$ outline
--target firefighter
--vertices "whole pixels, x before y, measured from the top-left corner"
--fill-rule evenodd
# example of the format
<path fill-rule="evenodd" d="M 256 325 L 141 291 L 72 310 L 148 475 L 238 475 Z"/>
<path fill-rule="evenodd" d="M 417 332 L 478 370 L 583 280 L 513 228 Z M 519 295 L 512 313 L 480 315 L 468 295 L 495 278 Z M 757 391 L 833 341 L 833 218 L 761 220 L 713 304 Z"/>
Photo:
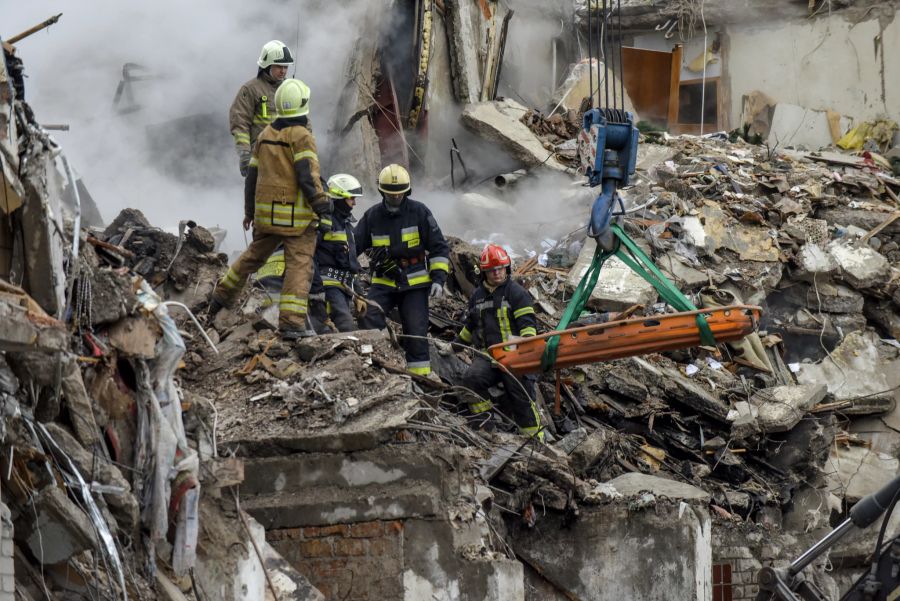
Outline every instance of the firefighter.
<path fill-rule="evenodd" d="M 310 295 L 310 311 L 317 331 L 321 331 L 324 318 L 329 318 L 339 332 L 345 332 L 357 329 L 351 310 L 352 292 L 355 278 L 360 269 L 358 261 L 352 225 L 355 220 L 352 213 L 357 198 L 362 196 L 362 186 L 356 178 L 348 174 L 335 174 L 326 183 L 326 194 L 331 200 L 333 208 L 332 215 L 332 231 L 319 233 L 315 254 L 316 275 Z M 312 316 L 314 294 L 322 294 L 323 311 L 320 307 L 318 316 Z"/>
<path fill-rule="evenodd" d="M 253 228 L 253 241 L 217 284 L 210 310 L 213 315 L 224 306 L 230 306 L 236 299 L 250 274 L 260 268 L 282 243 L 284 250 L 284 279 L 279 301 L 279 329 L 283 338 L 290 340 L 315 334 L 306 326 L 307 306 L 317 232 L 331 231 L 331 204 L 322 187 L 314 137 L 306 127 L 310 95 L 309 88 L 299 80 L 289 79 L 284 81 L 275 94 L 277 117 L 260 135 L 255 145 L 245 182 L 245 206 L 244 229 Z"/>
<path fill-rule="evenodd" d="M 410 177 L 406 169 L 399 165 L 391 164 L 382 169 L 378 179 L 378 188 L 382 196 L 382 202 L 369 208 L 358 223 L 354 233 L 358 254 L 370 249 L 371 283 L 367 297 L 381 308 L 370 305 L 360 320 L 362 329 L 382 329 L 386 327 L 386 316 L 396 307 L 399 311 L 404 334 L 421 338 L 403 338 L 407 369 L 410 373 L 426 376 L 431 375 L 431 367 L 428 342 L 423 338 L 427 335 L 429 316 L 429 297 L 440 297 L 449 272 L 449 246 L 431 212 L 424 204 L 409 197 L 411 189 Z"/>
<path fill-rule="evenodd" d="M 525 288 L 511 279 L 511 260 L 506 251 L 495 243 L 484 246 L 480 259 L 480 283 L 470 298 L 463 328 L 454 340 L 483 350 L 512 338 L 536 335 L 536 320 L 532 297 Z M 462 378 L 463 386 L 477 394 L 468 406 L 475 419 L 481 416 L 487 418 L 493 407 L 488 389 L 502 381 L 506 392 L 501 403 L 502 410 L 514 420 L 522 433 L 543 440 L 539 414 L 533 400 L 535 387 L 529 379 L 509 374 L 483 355 L 476 355 Z"/>
<path fill-rule="evenodd" d="M 256 76 L 241 86 L 231 106 L 229 113 L 229 124 L 239 158 L 239 167 L 241 175 L 246 177 L 251 156 L 251 150 L 254 146 L 257 138 L 266 126 L 274 119 L 276 114 L 274 98 L 277 88 L 286 78 L 288 67 L 295 62 L 288 47 L 277 39 L 264 44 L 257 62 L 258 72 Z"/>

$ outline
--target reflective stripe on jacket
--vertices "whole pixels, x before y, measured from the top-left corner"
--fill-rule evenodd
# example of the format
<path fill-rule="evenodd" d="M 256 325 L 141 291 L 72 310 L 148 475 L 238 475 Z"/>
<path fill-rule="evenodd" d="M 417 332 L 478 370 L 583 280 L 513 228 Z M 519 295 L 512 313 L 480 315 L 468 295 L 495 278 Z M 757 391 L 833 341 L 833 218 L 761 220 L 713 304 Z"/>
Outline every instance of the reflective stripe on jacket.
<path fill-rule="evenodd" d="M 252 217 L 255 228 L 262 232 L 290 236 L 300 235 L 316 219 L 317 211 L 326 211 L 329 204 L 322 187 L 314 137 L 305 126 L 306 121 L 304 117 L 288 119 L 277 119 L 261 133 L 254 149 L 245 183 L 245 217 Z"/>
<path fill-rule="evenodd" d="M 526 289 L 509 277 L 505 282 L 491 292 L 486 289 L 483 283 L 477 287 L 470 299 L 463 328 L 457 337 L 465 343 L 481 348 L 504 342 L 513 337 L 535 336 L 537 323 L 531 295 Z"/>
<path fill-rule="evenodd" d="M 391 213 L 386 210 L 383 202 L 369 208 L 361 219 L 354 232 L 358 254 L 373 248 L 372 283 L 402 290 L 427 286 L 434 282 L 443 284 L 449 275 L 449 246 L 430 210 L 422 203 L 406 197 L 398 213 Z"/>
<path fill-rule="evenodd" d="M 229 113 L 229 126 L 237 149 L 250 151 L 261 133 L 276 117 L 274 98 L 278 85 L 264 72 L 263 74 L 248 81 L 241 86 L 231 106 Z"/>
<path fill-rule="evenodd" d="M 348 280 L 352 281 L 352 276 L 358 273 L 360 268 L 357 258 L 356 246 L 351 222 L 352 216 L 335 212 L 332 215 L 332 231 L 318 234 L 317 244 L 315 254 L 315 260 L 322 282 L 325 286 L 350 285 Z"/>

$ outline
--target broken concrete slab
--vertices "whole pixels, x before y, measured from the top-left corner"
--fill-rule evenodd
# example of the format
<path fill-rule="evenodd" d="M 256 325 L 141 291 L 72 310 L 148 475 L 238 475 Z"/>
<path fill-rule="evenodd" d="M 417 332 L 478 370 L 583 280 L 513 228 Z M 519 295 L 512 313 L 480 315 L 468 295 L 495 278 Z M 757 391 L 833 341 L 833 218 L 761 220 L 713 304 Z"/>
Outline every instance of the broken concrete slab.
<path fill-rule="evenodd" d="M 74 359 L 67 359 L 63 365 L 63 375 L 61 384 L 62 392 L 69 410 L 69 415 L 78 440 L 85 446 L 89 447 L 100 441 L 100 434 L 93 411 L 93 402 L 87 392 L 82 376 L 81 370 Z"/>
<path fill-rule="evenodd" d="M 481 100 L 482 81 L 480 74 L 480 64 L 479 51 L 481 47 L 480 28 L 482 17 L 474 3 L 454 0 L 446 2 L 445 22 L 448 34 L 450 66 L 454 91 L 457 101 L 464 103 L 472 103 Z"/>
<path fill-rule="evenodd" d="M 597 308 L 609 311 L 622 311 L 636 304 L 649 305 L 656 301 L 658 295 L 652 285 L 636 274 L 626 265 L 616 257 L 611 257 L 604 265 L 591 296 L 589 302 Z M 592 238 L 587 238 L 579 254 L 577 261 L 569 271 L 567 283 L 572 289 L 576 288 L 589 268 L 596 250 L 596 241 Z"/>
<path fill-rule="evenodd" d="M 710 598 L 707 586 L 712 563 L 709 514 L 707 508 L 657 505 L 652 511 L 632 511 L 623 503 L 613 503 L 580 511 L 576 536 L 563 527 L 563 514 L 549 512 L 539 518 L 537 529 L 529 529 L 517 523 L 510 531 L 511 544 L 518 558 L 527 563 L 570 599 L 605 601 L 628 599 L 699 599 Z"/>
<path fill-rule="evenodd" d="M 710 494 L 703 490 L 692 485 L 652 475 L 635 472 L 630 472 L 617 477 L 607 483 L 612 486 L 625 497 L 635 497 L 644 492 L 649 492 L 656 496 L 676 500 L 708 502 L 711 498 Z"/>
<path fill-rule="evenodd" d="M 820 313 L 811 311 L 807 309 L 799 309 L 793 317 L 793 323 L 800 328 L 812 333 L 818 332 L 821 336 L 831 339 L 842 339 L 845 335 L 855 331 L 864 331 L 868 324 L 864 315 L 857 313 Z"/>
<path fill-rule="evenodd" d="M 827 490 L 804 486 L 794 493 L 790 507 L 785 511 L 783 524 L 786 529 L 798 532 L 809 532 L 829 526 L 831 514 L 842 511 L 841 499 Z"/>
<path fill-rule="evenodd" d="M 111 346 L 119 351 L 123 356 L 150 359 L 155 357 L 155 349 L 156 343 L 160 336 L 160 331 L 157 324 L 144 317 L 129 317 L 116 322 L 109 330 L 109 341 Z"/>
<path fill-rule="evenodd" d="M 612 433 L 604 429 L 596 429 L 589 434 L 572 452 L 569 457 L 569 463 L 573 470 L 577 474 L 584 474 L 607 452 Z"/>
<path fill-rule="evenodd" d="M 834 257 L 819 244 L 807 243 L 800 250 L 800 252 L 794 257 L 798 267 L 794 274 L 795 279 L 800 279 L 812 282 L 826 282 L 834 275 L 838 272 L 838 265 Z"/>
<path fill-rule="evenodd" d="M 793 428 L 800 420 L 805 412 L 821 401 L 827 393 L 827 387 L 823 384 L 792 385 L 780 386 L 760 390 L 755 393 L 750 402 L 758 408 L 758 424 L 763 432 L 784 432 Z"/>
<path fill-rule="evenodd" d="M 673 279 L 680 289 L 684 291 L 695 291 L 709 284 L 710 278 L 708 274 L 692 267 L 678 259 L 678 254 L 674 252 L 669 252 L 656 261 L 661 270 L 672 279 Z"/>
<path fill-rule="evenodd" d="M 27 514 L 21 515 L 15 526 L 15 536 L 18 543 L 26 545 L 32 556 L 45 565 L 63 562 L 86 550 L 95 548 L 97 544 L 94 528 L 89 518 L 75 503 L 70 500 L 61 488 L 51 485 L 37 493 L 34 498 L 34 509 L 37 516 L 35 520 L 25 519 Z"/>
<path fill-rule="evenodd" d="M 826 358 L 819 364 L 801 363 L 796 376 L 800 384 L 812 384 L 825 383 L 836 401 L 848 400 L 853 402 L 851 407 L 842 409 L 843 413 L 854 414 L 881 413 L 892 410 L 895 405 L 893 389 L 900 384 L 900 349 L 884 343 L 872 332 L 853 332 Z"/>
<path fill-rule="evenodd" d="M 784 290 L 785 298 L 790 302 L 799 306 L 808 308 L 815 314 L 821 311 L 831 313 L 859 313 L 863 311 L 864 299 L 862 294 L 846 286 L 820 281 L 813 284 L 798 282 Z"/>
<path fill-rule="evenodd" d="M 849 242 L 842 240 L 835 240 L 828 245 L 827 249 L 838 265 L 839 273 L 837 277 L 847 282 L 855 288 L 860 289 L 867 288 L 886 283 L 890 275 L 890 264 L 884 256 L 868 246 L 856 246 Z"/>
<path fill-rule="evenodd" d="M 510 153 L 512 157 L 528 166 L 535 167 L 544 167 L 564 172 L 568 168 L 556 159 L 553 152 L 546 149 L 540 140 L 520 119 L 529 110 L 514 101 L 507 98 L 502 100 L 472 103 L 466 106 L 461 116 L 461 122 L 469 129 L 486 139 L 499 144 Z"/>
<path fill-rule="evenodd" d="M 700 214 L 703 221 L 703 228 L 705 232 L 705 245 L 708 252 L 713 253 L 719 248 L 725 248 L 737 253 L 740 259 L 747 261 L 770 262 L 779 261 L 780 254 L 769 229 L 762 227 L 736 224 L 728 217 L 719 204 L 711 201 L 707 201 L 700 209 Z"/>
<path fill-rule="evenodd" d="M 900 470 L 900 459 L 858 445 L 848 447 L 834 447 L 826 467 L 829 471 L 828 480 L 830 491 L 850 504 L 856 503 L 864 497 L 882 488 L 884 484 L 894 478 Z"/>
<path fill-rule="evenodd" d="M 17 303 L 11 302 L 0 293 L 0 322 L 3 326 L 0 336 L 0 350 L 7 351 L 33 351 L 56 352 L 66 349 L 68 345 L 67 333 L 62 323 L 46 316 L 41 317 L 29 311 Z"/>
<path fill-rule="evenodd" d="M 55 442 L 81 473 L 86 480 L 93 481 L 110 488 L 108 493 L 104 492 L 103 497 L 113 514 L 119 527 L 130 535 L 135 534 L 140 524 L 140 507 L 132 491 L 131 484 L 117 467 L 107 461 L 88 452 L 70 433 L 57 423 L 46 423 L 45 428 Z"/>

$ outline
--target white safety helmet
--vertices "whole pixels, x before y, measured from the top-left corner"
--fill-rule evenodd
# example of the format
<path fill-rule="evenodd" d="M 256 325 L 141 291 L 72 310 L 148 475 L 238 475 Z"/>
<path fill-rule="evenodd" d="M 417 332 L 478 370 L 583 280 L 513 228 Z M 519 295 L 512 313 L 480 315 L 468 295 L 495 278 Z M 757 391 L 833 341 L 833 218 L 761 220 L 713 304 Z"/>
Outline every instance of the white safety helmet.
<path fill-rule="evenodd" d="M 343 173 L 339 173 L 330 177 L 327 182 L 327 195 L 333 199 L 344 198 L 361 197 L 363 194 L 362 186 L 358 179 L 351 175 Z"/>
<path fill-rule="evenodd" d="M 288 66 L 293 64 L 294 60 L 288 47 L 280 41 L 276 40 L 272 40 L 263 46 L 257 64 L 261 69 L 265 69 L 274 64 Z"/>

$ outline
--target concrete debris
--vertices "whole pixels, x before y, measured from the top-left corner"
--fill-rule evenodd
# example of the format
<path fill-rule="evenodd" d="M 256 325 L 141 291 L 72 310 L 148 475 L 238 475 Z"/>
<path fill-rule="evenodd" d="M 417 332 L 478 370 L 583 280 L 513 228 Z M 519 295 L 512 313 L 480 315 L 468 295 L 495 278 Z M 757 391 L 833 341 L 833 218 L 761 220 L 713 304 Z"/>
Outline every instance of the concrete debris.
<path fill-rule="evenodd" d="M 467 104 L 461 116 L 461 122 L 469 129 L 488 140 L 497 143 L 517 160 L 530 167 L 542 167 L 563 171 L 567 168 L 555 158 L 552 150 L 548 151 L 537 136 L 522 121 L 529 109 L 506 97 L 507 99 Z"/>
<path fill-rule="evenodd" d="M 882 413 L 892 410 L 896 404 L 896 390 L 900 383 L 900 349 L 881 341 L 873 332 L 855 332 L 848 335 L 841 344 L 820 363 L 801 363 L 796 377 L 801 384 L 815 384 L 824 383 L 836 401 L 846 401 L 850 404 L 841 411 L 852 414 L 869 413 Z"/>
<path fill-rule="evenodd" d="M 85 596 L 184 599 L 189 585 L 209 599 L 476 599 L 518 601 L 535 599 L 716 598 L 709 579 L 729 566 L 735 587 L 721 598 L 753 599 L 755 571 L 799 548 L 899 471 L 900 309 L 900 220 L 896 218 L 900 183 L 869 143 L 888 144 L 883 135 L 862 136 L 863 154 L 811 151 L 834 142 L 841 115 L 791 106 L 757 92 L 744 99 L 746 124 L 775 142 L 764 148 L 745 141 L 749 131 L 695 137 L 643 132 L 636 174 L 622 194 L 621 226 L 698 308 L 748 304 L 764 308 L 758 331 L 739 342 L 689 348 L 545 373 L 525 380 L 545 438 L 523 436 L 504 410 L 502 383 L 487 391 L 495 410 L 473 415 L 460 376 L 475 355 L 444 344 L 460 332 L 485 241 L 505 244 L 513 258 L 512 275 L 534 296 L 538 334 L 554 330 L 598 248 L 585 233 L 584 218 L 597 193 L 574 175 L 581 121 L 595 63 L 576 59 L 563 86 L 550 96 L 549 75 L 518 99 L 543 94 L 544 106 L 524 106 L 498 92 L 519 77 L 500 77 L 511 10 L 501 2 L 424 2 L 408 33 L 422 52 L 417 79 L 405 82 L 393 38 L 365 36 L 355 45 L 335 108 L 339 150 L 320 146 L 323 175 L 345 170 L 370 183 L 388 159 L 408 164 L 426 203 L 434 185 L 453 198 L 441 208 L 466 239 L 451 238 L 450 271 L 444 297 L 429 300 L 432 375 L 409 374 L 394 313 L 385 331 L 363 330 L 285 341 L 277 333 L 279 304 L 252 279 L 236 307 L 207 316 L 209 295 L 227 269 L 221 231 L 184 219 L 174 234 L 151 223 L 138 208 L 123 209 L 107 227 L 71 220 L 78 195 L 55 162 L 60 151 L 21 98 L 22 74 L 5 46 L 0 107 L 3 191 L 0 227 L 0 438 L 3 442 L 0 564 L 14 556 L 21 598 Z M 652 285 L 615 257 L 606 262 L 577 325 L 670 312 Z M 677 26 L 671 3 L 630 0 L 623 16 L 633 24 Z M 837 553 L 852 568 L 863 564 L 865 533 Z M 569 34 L 598 3 L 578 0 Z M 564 33 L 553 33 L 552 53 L 565 51 Z M 371 286 L 367 256 L 356 285 Z M 456 134 L 457 117 L 475 136 Z M 368 11 L 372 30 L 383 15 Z M 450 147 L 451 173 L 441 171 Z"/>
<path fill-rule="evenodd" d="M 688 484 L 651 475 L 631 472 L 620 476 L 612 480 L 608 484 L 625 497 L 633 497 L 647 491 L 658 497 L 664 497 L 671 500 L 676 500 L 708 502 L 710 498 L 710 494 L 697 487 Z"/>
<path fill-rule="evenodd" d="M 612 257 L 606 262 L 590 298 L 594 309 L 606 311 L 622 311 L 634 305 L 648 306 L 656 301 L 657 293 L 651 284 L 636 274 L 620 260 L 616 257 Z M 590 265 L 596 250 L 596 241 L 590 237 L 585 243 L 574 266 L 570 270 L 568 276 L 568 284 L 573 289 L 577 286 Z"/>
<path fill-rule="evenodd" d="M 799 421 L 807 410 L 811 409 L 825 397 L 828 388 L 823 384 L 809 384 L 805 385 L 781 386 L 757 391 L 750 401 L 757 407 L 758 415 L 758 423 L 763 432 L 783 432 L 792 429 Z"/>

